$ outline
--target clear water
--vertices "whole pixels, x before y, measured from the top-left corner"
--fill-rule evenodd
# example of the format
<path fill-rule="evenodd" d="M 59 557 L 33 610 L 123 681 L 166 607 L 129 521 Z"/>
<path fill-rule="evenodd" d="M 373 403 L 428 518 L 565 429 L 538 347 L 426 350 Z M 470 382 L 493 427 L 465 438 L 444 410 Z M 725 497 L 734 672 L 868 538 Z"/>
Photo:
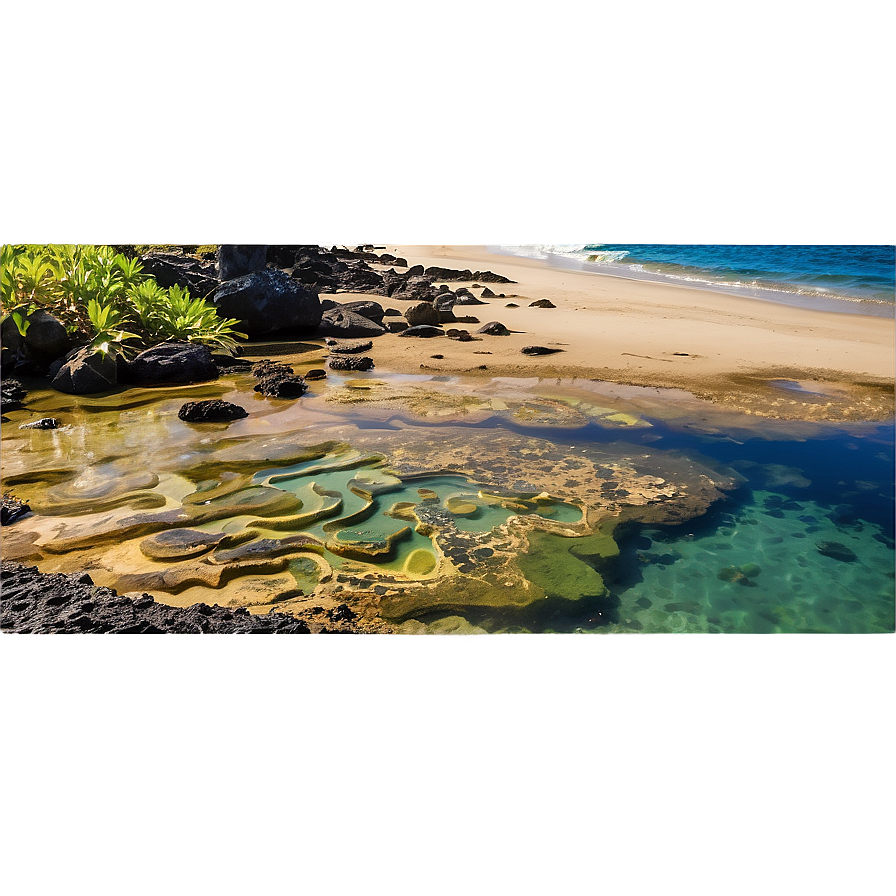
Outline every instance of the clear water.
<path fill-rule="evenodd" d="M 545 259 L 562 266 L 572 264 L 595 271 L 647 279 L 667 280 L 769 298 L 789 303 L 882 316 L 893 316 L 896 287 L 896 249 L 891 246 L 612 244 L 501 246 L 503 251 Z"/>

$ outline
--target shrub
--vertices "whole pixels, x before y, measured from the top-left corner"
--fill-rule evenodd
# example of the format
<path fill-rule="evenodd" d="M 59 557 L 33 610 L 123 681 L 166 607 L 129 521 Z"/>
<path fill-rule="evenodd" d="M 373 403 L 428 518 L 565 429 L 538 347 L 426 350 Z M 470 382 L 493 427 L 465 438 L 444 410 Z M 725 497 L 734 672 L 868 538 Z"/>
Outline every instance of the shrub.
<path fill-rule="evenodd" d="M 131 259 L 107 246 L 69 245 L 6 245 L 0 251 L 0 308 L 3 318 L 11 317 L 23 337 L 28 326 L 27 315 L 41 307 L 60 319 L 71 333 L 87 339 L 98 351 L 118 352 L 171 339 L 201 343 L 232 353 L 237 345 L 236 337 L 246 337 L 232 328 L 239 321 L 219 317 L 215 306 L 202 299 L 192 299 L 188 290 L 175 286 L 165 290 L 143 271 L 139 259 Z"/>

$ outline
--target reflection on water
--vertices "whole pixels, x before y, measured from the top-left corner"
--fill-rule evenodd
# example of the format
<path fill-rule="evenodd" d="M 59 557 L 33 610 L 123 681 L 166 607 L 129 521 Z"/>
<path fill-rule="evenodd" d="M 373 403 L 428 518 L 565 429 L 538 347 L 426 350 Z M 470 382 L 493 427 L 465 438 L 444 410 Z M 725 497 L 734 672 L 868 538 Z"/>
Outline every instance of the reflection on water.
<path fill-rule="evenodd" d="M 498 380 L 495 393 L 470 399 L 459 382 L 427 406 L 427 393 L 411 393 L 419 411 L 326 403 L 349 388 L 341 377 L 298 402 L 273 402 L 251 392 L 251 380 L 237 377 L 211 384 L 167 390 L 141 390 L 95 399 L 38 393 L 28 413 L 60 415 L 64 426 L 56 431 L 20 431 L 21 415 L 3 427 L 5 484 L 33 504 L 36 514 L 4 532 L 4 553 L 54 570 L 89 568 L 99 583 L 151 591 L 174 603 L 226 602 L 299 611 L 325 582 L 344 600 L 361 589 L 407 631 L 877 632 L 894 630 L 893 425 L 852 425 L 848 431 L 805 424 L 767 424 L 691 416 L 679 406 L 665 419 L 610 395 L 602 406 L 554 387 L 539 398 Z M 247 407 L 251 417 L 228 425 L 192 426 L 176 419 L 180 403 L 218 396 Z M 397 402 L 395 388 L 425 387 L 432 377 L 385 377 L 384 398 Z M 164 549 L 184 552 L 163 560 L 152 556 L 160 532 L 173 533 Z M 401 595 L 403 585 L 434 587 L 449 575 L 447 589 Z M 733 475 L 741 484 L 722 501 L 717 486 Z M 624 520 L 613 534 L 594 529 L 598 520 Z M 781 381 L 780 388 L 811 392 L 811 384 Z M 500 590 L 532 593 L 501 604 Z"/>

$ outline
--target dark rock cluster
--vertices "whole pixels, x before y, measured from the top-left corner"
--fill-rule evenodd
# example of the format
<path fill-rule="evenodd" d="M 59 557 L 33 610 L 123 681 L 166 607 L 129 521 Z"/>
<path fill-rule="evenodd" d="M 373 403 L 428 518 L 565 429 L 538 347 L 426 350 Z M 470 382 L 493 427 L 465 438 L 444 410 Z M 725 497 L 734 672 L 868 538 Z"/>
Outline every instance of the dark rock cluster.
<path fill-rule="evenodd" d="M 374 367 L 374 362 L 369 356 L 340 356 L 330 358 L 328 363 L 331 370 L 344 371 L 366 371 Z"/>
<path fill-rule="evenodd" d="M 4 561 L 0 567 L 2 594 L 0 601 L 0 627 L 6 633 L 108 633 L 141 634 L 177 633 L 183 634 L 264 633 L 309 634 L 309 626 L 294 617 L 279 613 L 252 616 L 246 608 L 233 609 L 201 603 L 185 608 L 176 608 L 156 603 L 152 596 L 145 594 L 134 596 L 118 595 L 114 589 L 95 586 L 89 575 L 42 574 L 36 568 Z"/>
<path fill-rule="evenodd" d="M 0 505 L 0 525 L 9 525 L 30 511 L 29 505 L 8 493 L 3 493 Z"/>

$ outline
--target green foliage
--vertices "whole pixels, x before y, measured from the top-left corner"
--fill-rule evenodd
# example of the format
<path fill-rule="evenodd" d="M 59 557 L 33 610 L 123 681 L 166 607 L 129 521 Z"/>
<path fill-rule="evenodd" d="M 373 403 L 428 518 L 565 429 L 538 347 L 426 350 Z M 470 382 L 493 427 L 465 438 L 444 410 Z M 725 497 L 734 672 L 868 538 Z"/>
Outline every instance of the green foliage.
<path fill-rule="evenodd" d="M 247 338 L 233 329 L 236 320 L 219 318 L 215 306 L 202 299 L 191 299 L 189 291 L 176 286 L 166 290 L 144 273 L 139 259 L 130 259 L 108 246 L 70 245 L 4 245 L 0 251 L 0 311 L 4 317 L 11 316 L 23 337 L 28 326 L 27 315 L 41 307 L 61 320 L 70 332 L 88 339 L 96 349 L 108 352 L 121 352 L 129 348 L 125 343 L 154 344 L 169 339 L 200 343 L 231 353 L 237 348 L 237 337 Z"/>

